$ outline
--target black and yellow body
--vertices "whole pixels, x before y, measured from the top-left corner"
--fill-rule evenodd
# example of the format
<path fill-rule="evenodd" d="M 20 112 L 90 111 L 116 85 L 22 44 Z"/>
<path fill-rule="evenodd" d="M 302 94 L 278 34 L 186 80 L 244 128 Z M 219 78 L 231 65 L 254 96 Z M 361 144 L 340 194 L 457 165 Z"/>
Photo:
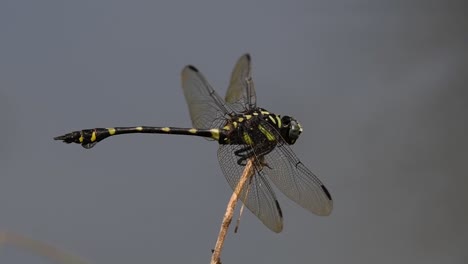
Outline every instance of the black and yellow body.
<path fill-rule="evenodd" d="M 265 151 L 269 148 L 274 148 L 278 139 L 278 135 L 282 135 L 286 140 L 289 136 L 283 132 L 283 124 L 289 124 L 291 117 L 285 117 L 282 118 L 278 115 L 272 114 L 261 108 L 239 115 L 235 115 L 228 119 L 222 128 L 203 129 L 191 128 L 165 127 L 140 126 L 130 127 L 96 128 L 77 131 L 53 138 L 56 140 L 60 140 L 66 143 L 77 143 L 88 149 L 93 147 L 97 143 L 109 137 L 118 135 L 139 133 L 154 134 L 188 135 L 209 138 L 215 140 L 224 145 L 228 144 L 243 145 L 251 146 L 261 144 L 265 145 Z M 294 143 L 294 141 L 289 140 L 290 145 Z M 276 134 L 272 129 L 277 130 Z"/>
<path fill-rule="evenodd" d="M 80 131 L 76 131 L 60 136 L 53 138 L 56 140 L 61 140 L 66 143 L 74 143 L 81 144 L 83 147 L 88 149 L 94 147 L 99 142 L 109 137 L 118 135 L 138 133 L 155 134 L 189 135 L 211 138 L 216 140 L 219 136 L 219 129 L 202 130 L 191 128 L 162 127 L 140 126 L 136 126 L 134 127 L 125 127 L 103 128 L 85 129 Z"/>
<path fill-rule="evenodd" d="M 250 177 L 249 183 L 240 191 L 239 197 L 249 210 L 253 213 L 269 228 L 275 232 L 280 232 L 283 227 L 283 217 L 282 212 L 270 182 L 292 200 L 309 211 L 319 215 L 329 215 L 333 207 L 332 199 L 329 192 L 315 174 L 310 171 L 296 156 L 289 146 L 295 143 L 302 131 L 302 127 L 296 119 L 288 116 L 279 116 L 257 106 L 256 94 L 251 74 L 251 59 L 249 54 L 244 54 L 237 62 L 232 72 L 228 89 L 224 98 L 218 95 L 198 69 L 190 64 L 184 67 L 181 74 L 182 88 L 187 104 L 193 128 L 163 127 L 142 126 L 86 129 L 69 133 L 53 138 L 68 143 L 76 143 L 88 149 L 105 139 L 112 136 L 137 133 L 183 135 L 202 137 L 215 140 L 219 143 L 217 156 L 222 171 L 232 189 L 235 190 L 248 160 L 253 161 L 253 173 Z"/>

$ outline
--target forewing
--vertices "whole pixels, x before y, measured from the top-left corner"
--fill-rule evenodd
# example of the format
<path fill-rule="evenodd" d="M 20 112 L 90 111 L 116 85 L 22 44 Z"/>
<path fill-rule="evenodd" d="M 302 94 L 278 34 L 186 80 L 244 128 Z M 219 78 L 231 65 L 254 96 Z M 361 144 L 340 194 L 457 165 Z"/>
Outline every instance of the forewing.
<path fill-rule="evenodd" d="M 245 54 L 239 58 L 232 72 L 229 86 L 226 95 L 225 99 L 228 104 L 235 111 L 239 113 L 252 108 L 256 107 L 256 96 L 254 87 L 254 83 L 252 79 L 251 72 L 251 58 L 249 54 Z"/>
<path fill-rule="evenodd" d="M 256 162 L 254 166 L 255 170 L 253 174 L 239 194 L 239 198 L 250 211 L 255 215 L 271 230 L 277 233 L 281 232 L 282 228 L 282 213 L 275 195 L 267 179 L 261 170 L 261 165 Z M 239 157 L 234 154 L 237 150 L 247 147 L 244 145 L 220 145 L 218 152 L 218 157 L 222 171 L 232 189 L 235 190 L 236 187 L 244 171 L 245 166 L 242 166 L 237 163 Z"/>
<path fill-rule="evenodd" d="M 275 185 L 289 198 L 304 208 L 316 214 L 325 216 L 331 213 L 333 206 L 333 202 L 331 196 L 326 188 L 316 175 L 311 172 L 296 156 L 291 149 L 286 143 L 282 142 L 278 146 L 265 156 L 265 161 L 268 166 L 264 166 L 264 171 Z"/>
<path fill-rule="evenodd" d="M 193 126 L 200 129 L 208 129 L 218 127 L 224 122 L 224 117 L 233 111 L 229 110 L 224 101 L 215 91 L 201 73 L 193 66 L 189 65 L 183 68 L 181 75 L 182 79 L 182 86 L 184 94 L 188 107 Z"/>

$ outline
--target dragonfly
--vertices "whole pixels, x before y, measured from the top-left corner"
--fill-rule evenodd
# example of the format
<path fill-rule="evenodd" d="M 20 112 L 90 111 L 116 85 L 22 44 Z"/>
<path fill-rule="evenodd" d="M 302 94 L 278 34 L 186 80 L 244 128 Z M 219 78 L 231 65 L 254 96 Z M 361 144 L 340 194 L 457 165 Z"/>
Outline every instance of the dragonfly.
<path fill-rule="evenodd" d="M 183 135 L 196 136 L 219 142 L 217 156 L 222 171 L 230 186 L 234 191 L 248 161 L 253 160 L 253 170 L 248 182 L 240 191 L 238 197 L 249 210 L 267 227 L 278 234 L 283 228 L 283 214 L 279 203 L 272 187 L 272 183 L 287 197 L 305 209 L 319 216 L 328 216 L 332 211 L 333 203 L 330 193 L 317 176 L 313 173 L 300 161 L 291 148 L 304 129 L 294 117 L 277 115 L 257 106 L 256 94 L 252 77 L 251 55 L 245 54 L 238 59 L 232 72 L 228 89 L 224 99 L 217 93 L 198 69 L 191 65 L 185 66 L 181 72 L 182 88 L 187 104 L 193 128 L 141 126 L 83 129 L 53 138 L 68 143 L 76 143 L 87 149 L 94 147 L 97 143 L 109 137 L 118 135 L 138 133 Z"/>

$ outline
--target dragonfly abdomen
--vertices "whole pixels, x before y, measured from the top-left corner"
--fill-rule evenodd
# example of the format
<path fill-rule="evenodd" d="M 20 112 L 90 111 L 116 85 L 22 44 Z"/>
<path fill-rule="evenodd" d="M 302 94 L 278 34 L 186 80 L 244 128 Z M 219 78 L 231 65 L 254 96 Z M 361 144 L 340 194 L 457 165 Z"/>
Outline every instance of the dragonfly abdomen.
<path fill-rule="evenodd" d="M 159 134 L 189 135 L 215 139 L 218 140 L 220 134 L 219 129 L 204 129 L 188 128 L 166 127 L 135 126 L 137 127 L 125 127 L 103 128 L 83 129 L 85 130 L 76 131 L 60 136 L 53 138 L 56 140 L 61 140 L 66 143 L 72 143 L 81 144 L 83 147 L 88 149 L 93 147 L 97 143 L 109 137 L 119 135 L 136 133 Z"/>

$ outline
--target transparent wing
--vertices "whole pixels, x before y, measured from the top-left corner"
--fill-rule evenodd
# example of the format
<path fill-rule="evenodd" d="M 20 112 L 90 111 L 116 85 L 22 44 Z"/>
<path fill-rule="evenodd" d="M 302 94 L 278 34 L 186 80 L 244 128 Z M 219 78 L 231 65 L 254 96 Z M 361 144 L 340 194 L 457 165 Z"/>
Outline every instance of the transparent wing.
<path fill-rule="evenodd" d="M 194 66 L 189 65 L 183 68 L 181 75 L 182 79 L 182 86 L 184 94 L 188 107 L 193 126 L 200 129 L 207 129 L 220 127 L 225 120 L 226 115 L 233 112 L 225 103 L 223 99 L 218 95 L 205 78 Z"/>
<path fill-rule="evenodd" d="M 277 233 L 281 232 L 283 226 L 282 221 L 282 215 L 280 207 L 276 197 L 267 179 L 261 170 L 261 164 L 255 164 L 255 174 L 250 179 L 239 194 L 239 198 L 250 211 L 255 215 L 271 230 Z M 220 145 L 218 152 L 218 157 L 221 168 L 229 184 L 234 191 L 243 173 L 245 166 L 242 166 L 237 163 L 239 157 L 234 154 L 237 150 L 247 147 L 245 145 Z"/>
<path fill-rule="evenodd" d="M 287 143 L 286 144 L 275 128 L 265 122 L 264 126 L 269 126 L 269 130 L 273 133 L 280 139 L 277 146 L 270 152 L 264 156 L 265 164 L 263 171 L 278 188 L 282 192 L 289 198 L 304 208 L 316 214 L 325 216 L 331 213 L 333 206 L 333 202 L 330 194 L 326 188 L 316 175 L 311 172 L 297 157 Z"/>
<path fill-rule="evenodd" d="M 252 79 L 251 72 L 251 58 L 249 54 L 245 54 L 239 58 L 231 74 L 231 77 L 229 87 L 227 91 L 225 99 L 228 105 L 235 111 L 239 113 L 256 107 L 256 96 L 254 87 L 254 83 Z"/>

